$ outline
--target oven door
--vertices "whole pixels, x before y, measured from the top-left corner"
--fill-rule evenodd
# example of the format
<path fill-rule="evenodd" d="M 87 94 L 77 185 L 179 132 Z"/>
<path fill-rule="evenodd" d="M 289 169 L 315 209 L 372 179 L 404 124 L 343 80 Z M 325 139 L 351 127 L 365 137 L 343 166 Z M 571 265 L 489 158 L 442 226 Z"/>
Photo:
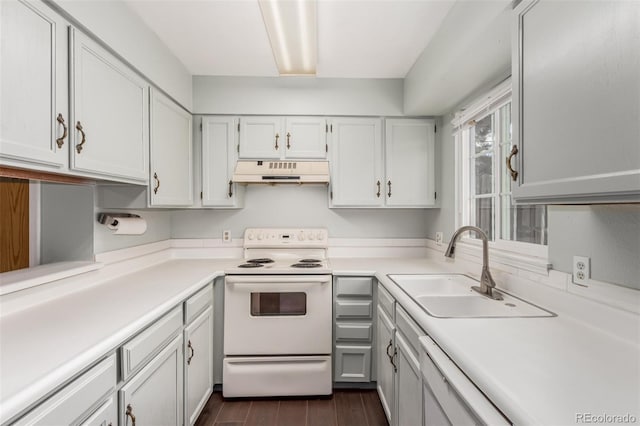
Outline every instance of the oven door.
<path fill-rule="evenodd" d="M 224 355 L 279 355 L 330 354 L 332 346 L 332 296 L 331 275 L 302 275 L 298 276 L 259 275 L 255 276 L 227 276 L 225 286 L 224 317 Z"/>

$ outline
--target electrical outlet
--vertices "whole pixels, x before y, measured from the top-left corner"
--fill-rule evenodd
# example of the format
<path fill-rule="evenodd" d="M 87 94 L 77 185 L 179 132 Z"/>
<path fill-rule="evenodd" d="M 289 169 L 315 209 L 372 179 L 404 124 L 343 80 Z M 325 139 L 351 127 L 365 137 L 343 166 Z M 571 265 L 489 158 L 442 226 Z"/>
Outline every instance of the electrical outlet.
<path fill-rule="evenodd" d="M 222 236 L 222 241 L 225 243 L 230 243 L 231 241 L 231 231 L 227 230 L 224 230 Z"/>
<path fill-rule="evenodd" d="M 589 281 L 590 277 L 590 258 L 582 256 L 573 256 L 573 275 L 572 279 L 573 283 L 581 285 L 587 285 Z"/>
<path fill-rule="evenodd" d="M 435 242 L 437 246 L 441 246 L 443 242 L 443 232 L 436 232 L 435 235 Z"/>

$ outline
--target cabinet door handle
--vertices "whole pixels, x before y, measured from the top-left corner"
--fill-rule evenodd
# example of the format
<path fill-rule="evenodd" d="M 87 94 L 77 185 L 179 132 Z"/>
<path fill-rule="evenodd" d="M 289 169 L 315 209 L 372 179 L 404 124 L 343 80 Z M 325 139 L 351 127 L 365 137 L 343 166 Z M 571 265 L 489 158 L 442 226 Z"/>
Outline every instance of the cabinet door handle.
<path fill-rule="evenodd" d="M 275 138 L 275 149 L 277 150 L 279 149 L 279 145 L 278 142 L 280 135 L 279 137 L 279 133 L 276 133 Z"/>
<path fill-rule="evenodd" d="M 131 405 L 129 404 L 128 403 L 126 410 L 126 416 L 131 418 L 131 422 L 132 426 L 135 426 L 136 422 L 136 418 L 134 414 L 133 413 L 133 409 Z"/>
<path fill-rule="evenodd" d="M 187 360 L 187 364 L 190 365 L 192 359 L 195 353 L 195 352 L 192 345 L 190 340 L 189 339 L 187 347 L 190 349 L 191 353 L 188 358 Z"/>
<path fill-rule="evenodd" d="M 381 182 L 378 180 L 376 184 L 377 186 L 377 192 L 376 194 L 377 198 L 380 198 L 381 194 Z"/>
<path fill-rule="evenodd" d="M 518 176 L 518 171 L 514 170 L 511 165 L 511 161 L 514 156 L 518 154 L 518 150 L 517 145 L 514 145 L 509 155 L 506 159 L 506 166 L 511 176 L 512 180 L 512 181 L 516 181 Z"/>
<path fill-rule="evenodd" d="M 286 136 L 287 138 L 287 149 L 290 149 L 290 140 L 291 134 L 288 132 Z"/>
<path fill-rule="evenodd" d="M 228 195 L 230 199 L 233 195 L 233 182 L 231 179 L 228 184 L 229 185 L 228 194 Z"/>
<path fill-rule="evenodd" d="M 154 176 L 153 176 L 156 181 L 156 186 L 154 188 L 154 194 L 158 194 L 157 193 L 160 187 L 160 181 L 158 177 L 157 173 L 154 173 Z"/>
<path fill-rule="evenodd" d="M 392 196 L 391 185 L 392 185 L 390 179 L 387 183 L 388 187 L 388 197 L 391 197 Z"/>
<path fill-rule="evenodd" d="M 389 344 L 388 344 L 386 349 L 386 353 L 390 360 L 391 362 L 391 358 L 392 356 L 393 355 L 389 354 L 389 349 L 390 349 L 392 345 L 392 341 L 390 338 Z"/>
<path fill-rule="evenodd" d="M 394 372 L 397 372 L 397 366 L 394 361 L 397 355 L 397 349 L 395 349 L 393 355 L 390 359 L 390 361 L 394 369 Z"/>
<path fill-rule="evenodd" d="M 57 117 L 57 122 L 61 124 L 63 128 L 63 135 L 60 137 L 56 139 L 56 141 L 58 148 L 62 148 L 64 144 L 64 140 L 67 136 L 68 133 L 66 124 L 62 114 L 59 113 Z"/>
<path fill-rule="evenodd" d="M 77 153 L 80 154 L 86 141 L 86 136 L 84 130 L 83 132 L 83 127 L 80 121 L 78 121 L 76 125 L 76 129 L 81 133 L 82 139 L 81 137 L 81 142 L 76 147 Z"/>

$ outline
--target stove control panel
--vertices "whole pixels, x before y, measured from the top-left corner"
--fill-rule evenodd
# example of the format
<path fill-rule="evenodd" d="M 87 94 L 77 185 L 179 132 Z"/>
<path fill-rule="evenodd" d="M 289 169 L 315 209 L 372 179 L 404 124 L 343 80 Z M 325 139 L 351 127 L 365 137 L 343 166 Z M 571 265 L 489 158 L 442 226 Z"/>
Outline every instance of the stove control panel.
<path fill-rule="evenodd" d="M 263 247 L 328 247 L 328 231 L 324 228 L 246 228 L 244 235 L 244 248 Z"/>

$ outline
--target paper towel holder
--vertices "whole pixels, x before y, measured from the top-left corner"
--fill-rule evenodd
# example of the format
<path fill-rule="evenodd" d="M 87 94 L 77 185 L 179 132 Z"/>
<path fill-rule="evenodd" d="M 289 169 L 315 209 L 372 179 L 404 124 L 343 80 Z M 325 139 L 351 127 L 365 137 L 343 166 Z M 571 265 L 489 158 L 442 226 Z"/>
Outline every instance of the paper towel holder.
<path fill-rule="evenodd" d="M 118 226 L 118 218 L 140 218 L 140 216 L 136 214 L 124 213 L 98 213 L 98 222 L 104 225 Z"/>

